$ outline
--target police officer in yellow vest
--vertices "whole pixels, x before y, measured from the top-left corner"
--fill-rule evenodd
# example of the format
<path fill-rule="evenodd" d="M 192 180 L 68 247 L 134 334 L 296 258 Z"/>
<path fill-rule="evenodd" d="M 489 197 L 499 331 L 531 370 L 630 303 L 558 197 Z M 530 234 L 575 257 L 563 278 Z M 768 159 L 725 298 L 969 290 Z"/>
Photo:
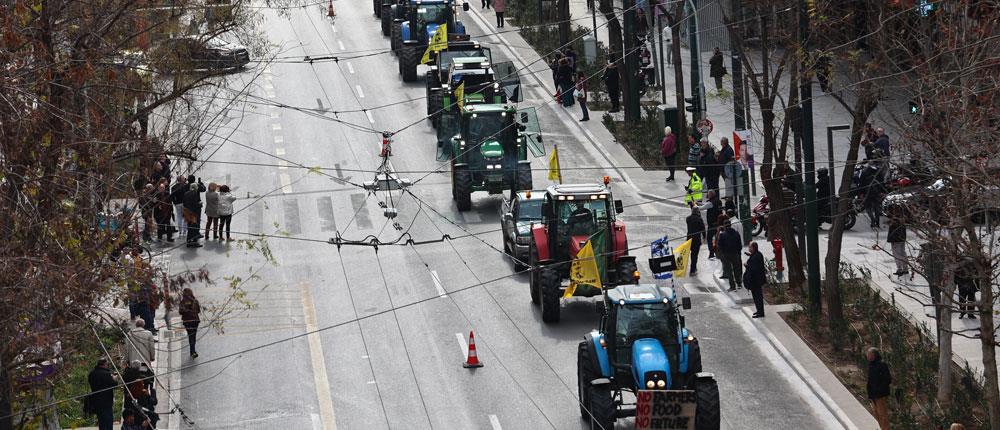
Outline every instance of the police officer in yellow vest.
<path fill-rule="evenodd" d="M 702 191 L 703 187 L 702 180 L 694 167 L 688 167 L 684 170 L 689 174 L 689 182 L 685 188 L 687 192 L 684 202 L 690 206 L 699 202 L 702 200 Z"/>

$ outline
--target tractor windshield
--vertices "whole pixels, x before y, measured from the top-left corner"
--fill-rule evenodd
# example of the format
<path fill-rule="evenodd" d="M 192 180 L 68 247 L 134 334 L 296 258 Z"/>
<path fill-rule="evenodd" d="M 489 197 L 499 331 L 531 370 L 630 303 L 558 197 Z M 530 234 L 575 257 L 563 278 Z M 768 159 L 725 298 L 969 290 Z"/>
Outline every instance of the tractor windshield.
<path fill-rule="evenodd" d="M 448 6 L 447 4 L 437 4 L 433 5 L 422 5 L 417 8 L 416 21 L 422 26 L 428 23 L 432 23 L 436 24 L 445 23 L 447 18 Z"/>
<path fill-rule="evenodd" d="M 475 113 L 470 116 L 468 128 L 469 128 L 468 141 L 474 144 L 479 144 L 488 140 L 501 140 L 501 136 L 504 130 L 504 118 L 498 113 Z"/>
<path fill-rule="evenodd" d="M 584 196 L 573 196 L 577 200 L 558 200 L 557 216 L 560 222 L 566 228 L 560 229 L 570 236 L 592 235 L 601 229 L 607 221 L 608 214 L 606 198 L 591 199 L 589 195 Z"/>
<path fill-rule="evenodd" d="M 654 338 L 660 341 L 665 348 L 669 345 L 676 343 L 676 335 L 678 328 L 674 308 L 668 304 L 662 303 L 630 304 L 618 307 L 615 323 L 616 346 L 619 362 L 629 362 L 628 358 L 632 344 L 635 340 L 645 338 Z"/>

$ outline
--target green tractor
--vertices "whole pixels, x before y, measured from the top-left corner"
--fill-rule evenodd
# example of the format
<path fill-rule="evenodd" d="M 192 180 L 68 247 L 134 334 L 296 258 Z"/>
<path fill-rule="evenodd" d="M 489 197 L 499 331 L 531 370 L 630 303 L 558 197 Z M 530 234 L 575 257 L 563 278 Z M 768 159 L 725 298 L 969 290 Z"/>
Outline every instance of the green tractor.
<path fill-rule="evenodd" d="M 402 18 L 394 19 L 391 30 L 391 47 L 393 52 L 398 55 L 399 71 L 404 82 L 411 82 L 417 79 L 417 67 L 430 42 L 441 25 L 447 25 L 448 35 L 462 35 L 466 33 L 464 24 L 455 19 L 456 11 L 455 0 L 410 0 L 404 5 L 395 5 L 390 8 L 396 17 L 404 10 Z M 468 10 L 468 3 L 463 3 L 464 10 Z"/>
<path fill-rule="evenodd" d="M 498 194 L 505 190 L 530 190 L 532 186 L 532 174 L 528 154 L 538 157 L 543 155 L 536 113 L 532 108 L 520 110 L 514 105 L 494 104 L 479 104 L 476 97 L 466 97 L 464 105 L 453 111 L 443 113 L 437 130 L 438 144 L 437 161 L 451 161 L 453 198 L 460 212 L 471 210 L 471 193 L 481 191 Z"/>
<path fill-rule="evenodd" d="M 443 75 L 442 84 L 436 87 L 428 86 L 427 111 L 433 126 L 437 127 L 442 114 L 447 111 L 457 111 L 456 90 L 462 85 L 464 97 L 472 103 L 502 104 L 521 101 L 519 94 L 519 81 L 516 71 L 512 63 L 507 62 L 497 65 L 491 63 L 487 57 L 471 56 L 473 57 L 457 57 L 450 59 L 450 63 Z M 497 78 L 497 69 L 506 74 L 501 78 Z"/>

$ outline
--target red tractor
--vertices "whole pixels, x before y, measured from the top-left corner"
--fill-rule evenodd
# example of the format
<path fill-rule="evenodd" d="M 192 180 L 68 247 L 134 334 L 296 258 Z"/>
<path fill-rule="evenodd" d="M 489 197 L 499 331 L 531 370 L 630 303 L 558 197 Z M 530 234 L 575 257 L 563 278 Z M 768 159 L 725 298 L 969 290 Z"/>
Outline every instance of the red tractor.
<path fill-rule="evenodd" d="M 611 288 L 619 284 L 633 283 L 637 268 L 634 256 L 629 256 L 625 224 L 614 217 L 622 212 L 622 201 L 613 199 L 606 176 L 603 184 L 563 184 L 550 186 L 546 191 L 542 205 L 542 221 L 532 224 L 529 261 L 532 268 L 530 280 L 531 299 L 534 304 L 541 304 L 543 321 L 551 323 L 560 321 L 561 300 L 569 287 L 562 282 L 568 280 L 572 261 L 590 239 L 601 276 L 601 283 L 604 288 Z M 601 295 L 603 290 L 589 285 L 577 285 L 571 296 L 593 297 Z"/>

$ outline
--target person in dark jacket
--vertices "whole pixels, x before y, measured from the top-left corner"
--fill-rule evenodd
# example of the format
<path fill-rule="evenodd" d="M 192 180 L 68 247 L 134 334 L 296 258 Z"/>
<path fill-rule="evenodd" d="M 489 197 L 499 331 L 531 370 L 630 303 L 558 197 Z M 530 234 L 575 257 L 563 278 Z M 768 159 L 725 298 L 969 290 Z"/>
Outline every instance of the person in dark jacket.
<path fill-rule="evenodd" d="M 881 150 L 881 157 L 889 158 L 891 154 L 891 148 L 889 138 L 886 133 L 884 128 L 880 127 L 876 129 L 877 138 L 873 144 L 876 149 Z"/>
<path fill-rule="evenodd" d="M 891 244 L 892 253 L 896 266 L 897 270 L 894 274 L 898 277 L 909 273 L 908 268 L 906 249 L 906 227 L 902 217 L 897 210 L 893 210 L 894 214 L 890 218 L 888 231 L 886 241 Z"/>
<path fill-rule="evenodd" d="M 576 97 L 580 104 L 582 113 L 581 122 L 589 121 L 589 113 L 587 105 L 587 96 L 586 75 L 580 71 L 577 75 L 575 85 Z"/>
<path fill-rule="evenodd" d="M 154 211 L 154 215 L 157 225 L 157 239 L 162 241 L 165 234 L 168 242 L 174 242 L 173 235 L 171 228 L 171 220 L 173 213 L 173 208 L 171 200 L 171 196 L 167 189 L 166 184 L 161 183 L 156 193 L 156 205 Z"/>
<path fill-rule="evenodd" d="M 749 257 L 746 264 L 746 270 L 743 276 L 743 285 L 751 292 L 756 310 L 752 318 L 760 318 L 764 317 L 764 305 L 762 287 L 767 284 L 766 271 L 766 267 L 762 253 L 760 253 L 756 241 L 749 244 Z"/>
<path fill-rule="evenodd" d="M 184 207 L 184 212 L 188 226 L 187 243 L 187 247 L 201 247 L 197 240 L 201 237 L 200 232 L 200 218 L 203 205 L 200 197 L 200 193 L 206 190 L 204 184 L 199 181 L 195 183 L 189 179 L 190 184 L 188 190 L 184 195 L 183 203 Z"/>
<path fill-rule="evenodd" d="M 667 126 L 664 130 L 665 135 L 661 143 L 661 154 L 663 157 L 667 168 L 669 172 L 669 175 L 666 179 L 667 182 L 674 181 L 674 174 L 676 163 L 677 146 L 676 137 L 672 132 L 671 127 Z"/>
<path fill-rule="evenodd" d="M 710 76 L 714 78 L 717 89 L 717 91 L 721 91 L 723 88 L 722 79 L 727 73 L 724 64 L 724 57 L 719 47 L 715 47 L 713 55 L 710 60 Z"/>
<path fill-rule="evenodd" d="M 697 206 L 692 206 L 690 215 L 686 218 L 687 232 L 687 238 L 692 241 L 690 259 L 690 269 L 689 274 L 693 277 L 697 272 L 697 264 L 700 248 L 702 244 L 702 236 L 705 230 L 705 225 L 701 217 L 700 211 Z"/>
<path fill-rule="evenodd" d="M 715 152 L 711 146 L 705 146 L 701 148 L 701 154 L 698 163 L 698 172 L 705 182 L 706 190 L 715 190 L 718 194 L 719 188 L 719 176 L 721 170 L 717 164 Z"/>
<path fill-rule="evenodd" d="M 604 71 L 602 79 L 606 87 L 611 104 L 611 109 L 608 113 L 614 113 L 619 112 L 620 92 L 620 75 L 616 63 L 610 60 Z"/>
<path fill-rule="evenodd" d="M 721 174 L 726 184 L 726 198 L 733 198 L 736 194 L 736 183 L 738 171 L 738 164 L 735 159 L 735 154 L 734 150 L 730 144 L 728 138 L 724 137 L 720 139 L 721 146 L 718 155 L 717 160 Z"/>
<path fill-rule="evenodd" d="M 154 213 L 156 205 L 156 187 L 150 183 L 145 184 L 141 193 L 138 197 L 138 202 L 143 223 L 142 236 L 143 241 L 148 242 L 152 241 L 151 236 L 155 223 Z"/>
<path fill-rule="evenodd" d="M 185 288 L 182 292 L 182 297 L 179 306 L 179 312 L 188 336 L 190 357 L 197 358 L 198 354 L 196 350 L 197 330 L 200 323 L 200 304 L 190 288 Z"/>
<path fill-rule="evenodd" d="M 723 209 L 722 203 L 718 196 L 717 191 L 710 191 L 707 193 L 706 212 L 706 239 L 708 246 L 710 260 L 716 258 L 716 249 L 714 241 L 716 235 L 716 231 L 718 227 L 717 221 Z"/>
<path fill-rule="evenodd" d="M 980 288 L 980 281 L 975 267 L 975 263 L 973 259 L 969 257 L 963 257 L 960 262 L 958 267 L 954 274 L 954 282 L 957 286 L 959 307 L 960 312 L 959 317 L 960 319 L 966 316 L 972 319 L 976 319 L 976 307 L 975 303 L 976 299 L 976 293 Z"/>
<path fill-rule="evenodd" d="M 867 396 L 871 400 L 872 404 L 873 413 L 882 430 L 889 430 L 889 415 L 887 399 L 890 394 L 890 386 L 892 383 L 892 379 L 890 371 L 888 367 L 882 360 L 880 352 L 877 348 L 872 347 L 867 350 L 866 357 L 868 361 Z"/>
<path fill-rule="evenodd" d="M 576 74 L 577 68 L 577 54 L 574 49 L 572 45 L 567 45 L 563 53 L 565 58 L 569 61 L 569 65 L 572 69 L 574 75 Z"/>
<path fill-rule="evenodd" d="M 729 291 L 734 291 L 742 286 L 742 260 L 740 253 L 743 247 L 740 235 L 731 226 L 729 220 L 726 220 L 722 227 L 717 246 L 717 251 L 720 255 L 722 261 L 724 274 L 728 279 L 730 286 Z"/>
<path fill-rule="evenodd" d="M 183 201 L 184 195 L 188 189 L 187 179 L 183 175 L 178 175 L 176 181 L 170 189 L 170 199 L 174 209 L 174 217 L 176 221 L 178 234 L 186 234 L 186 223 L 183 216 Z"/>
<path fill-rule="evenodd" d="M 91 391 L 87 400 L 89 408 L 97 415 L 98 425 L 98 430 L 112 430 L 115 416 L 114 411 L 114 389 L 117 385 L 116 377 L 112 373 L 109 368 L 109 363 L 107 358 L 99 358 L 95 367 L 88 375 L 88 381 Z"/>
<path fill-rule="evenodd" d="M 556 73 L 556 78 L 560 97 L 560 101 L 564 107 L 571 107 L 574 103 L 574 96 L 575 82 L 574 78 L 575 74 L 570 61 L 567 57 L 563 57 L 560 61 Z"/>

